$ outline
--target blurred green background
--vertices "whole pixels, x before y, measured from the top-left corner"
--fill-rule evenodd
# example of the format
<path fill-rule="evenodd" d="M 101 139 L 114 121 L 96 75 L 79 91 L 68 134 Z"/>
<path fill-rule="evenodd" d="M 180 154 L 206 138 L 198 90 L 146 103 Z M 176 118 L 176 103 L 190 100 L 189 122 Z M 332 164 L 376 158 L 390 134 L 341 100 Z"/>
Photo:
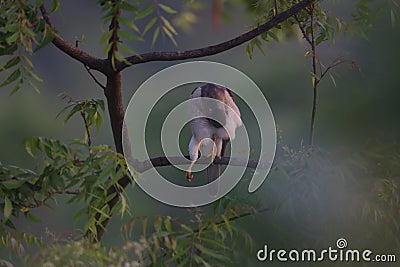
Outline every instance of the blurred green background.
<path fill-rule="evenodd" d="M 364 214 L 365 204 L 373 198 L 374 186 L 384 174 L 376 180 L 365 177 L 366 183 L 361 183 L 364 175 L 378 172 L 375 166 L 398 158 L 399 151 L 396 147 L 400 133 L 400 89 L 399 54 L 400 40 L 400 25 L 391 26 L 390 15 L 387 11 L 368 35 L 368 40 L 347 36 L 339 37 L 335 45 L 325 44 L 318 47 L 321 59 L 326 64 L 339 57 L 355 61 L 360 67 L 360 71 L 343 66 L 337 69 L 336 88 L 328 78 L 321 83 L 317 116 L 315 143 L 325 151 L 321 158 L 316 157 L 316 165 L 320 166 L 307 173 L 306 178 L 288 181 L 279 173 L 273 171 L 254 197 L 272 210 L 254 217 L 239 220 L 238 224 L 254 238 L 254 247 L 236 250 L 238 266 L 253 266 L 257 263 L 255 254 L 264 244 L 276 248 L 324 247 L 333 246 L 338 238 L 345 237 L 352 248 L 369 248 L 382 253 L 398 253 L 400 246 L 399 232 L 391 232 L 384 219 L 375 221 Z M 32 57 L 37 72 L 43 79 L 40 95 L 27 88 L 10 97 L 7 88 L 0 89 L 0 163 L 37 169 L 40 160 L 31 158 L 24 152 L 23 139 L 33 136 L 43 136 L 65 140 L 84 137 L 83 123 L 76 117 L 66 125 L 56 116 L 66 104 L 57 94 L 64 92 L 76 99 L 104 98 L 102 91 L 87 74 L 83 66 L 61 53 L 51 45 Z M 265 45 L 265 56 L 256 51 L 251 61 L 246 55 L 244 45 L 216 56 L 201 58 L 228 64 L 243 72 L 256 82 L 268 100 L 274 114 L 282 144 L 297 149 L 307 144 L 311 111 L 312 95 L 310 73 L 310 61 L 304 57 L 306 42 L 295 37 L 278 43 Z M 53 20 L 62 35 L 71 42 L 81 38 L 80 47 L 93 54 L 103 57 L 98 41 L 106 25 L 102 25 L 99 8 L 91 1 L 74 1 L 62 2 L 61 11 Z M 180 50 L 204 46 L 231 38 L 246 30 L 251 21 L 236 16 L 235 21 L 222 25 L 216 29 L 211 27 L 211 12 L 209 7 L 199 13 L 199 21 L 188 34 L 181 33 L 177 39 Z M 27 224 L 22 220 L 16 223 L 28 231 L 41 235 L 48 229 L 60 236 L 67 236 L 81 227 L 83 223 L 74 224 L 73 215 L 81 208 L 65 204 L 66 198 L 60 198 L 58 202 L 53 204 L 53 209 L 41 208 L 35 211 L 45 219 L 43 223 Z M 128 188 L 132 210 L 135 216 L 158 214 L 173 214 L 184 217 L 189 216 L 186 210 L 170 207 L 151 199 L 138 188 Z M 123 72 L 123 90 L 125 107 L 139 85 L 146 79 L 158 71 L 177 62 L 156 62 L 135 66 Z M 103 240 L 108 244 L 118 244 L 121 218 L 115 215 Z M 103 126 L 93 143 L 112 145 L 112 136 L 107 113 Z M 348 163 L 354 156 L 377 149 L 382 158 L 369 160 L 363 158 L 357 163 Z M 153 50 L 176 50 L 167 39 L 154 46 Z M 135 44 L 134 49 L 139 52 L 149 51 L 149 41 Z M 233 190 L 232 195 L 243 196 L 247 194 L 246 183 Z M 185 99 L 191 94 L 190 90 L 172 97 L 176 99 Z M 185 130 L 181 139 L 183 144 L 189 140 L 189 132 Z M 165 168 L 163 172 L 178 175 L 174 169 Z M 248 112 L 244 112 L 241 118 L 252 117 Z M 338 165 L 325 166 L 333 162 Z M 241 14 L 240 9 L 233 12 Z M 152 121 L 157 128 L 158 122 Z M 158 143 L 156 135 L 154 144 Z M 152 149 L 157 152 L 156 145 Z"/>

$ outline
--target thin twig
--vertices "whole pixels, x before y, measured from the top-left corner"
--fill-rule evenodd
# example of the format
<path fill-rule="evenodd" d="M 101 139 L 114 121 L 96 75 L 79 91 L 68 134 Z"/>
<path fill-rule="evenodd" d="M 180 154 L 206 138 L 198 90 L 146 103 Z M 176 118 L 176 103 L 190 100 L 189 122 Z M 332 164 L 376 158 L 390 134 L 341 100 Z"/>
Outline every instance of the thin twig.
<path fill-rule="evenodd" d="M 312 43 L 309 37 L 306 32 L 303 22 L 300 21 L 297 15 L 294 16 L 294 17 L 298 24 L 299 28 L 301 31 L 303 35 L 303 36 L 305 39 L 310 45 L 311 47 Z"/>
<path fill-rule="evenodd" d="M 336 61 L 330 65 L 322 72 L 320 76 L 319 81 L 321 81 L 326 75 L 327 74 L 333 69 L 342 64 L 346 64 L 346 63 L 354 65 L 354 61 L 348 60 L 338 60 Z"/>
<path fill-rule="evenodd" d="M 85 128 L 86 134 L 88 139 L 87 144 L 89 148 L 89 152 L 91 155 L 92 151 L 90 148 L 91 144 L 92 144 L 90 131 L 88 123 L 86 118 L 85 113 L 84 111 L 80 111 L 80 114 L 83 120 Z"/>
<path fill-rule="evenodd" d="M 69 189 L 61 190 L 52 189 L 49 193 L 54 195 L 55 194 L 60 194 L 77 195 L 81 193 L 82 192 L 78 189 Z"/>
<path fill-rule="evenodd" d="M 234 216 L 228 219 L 229 223 L 230 222 L 246 217 L 260 213 L 261 213 L 273 210 L 270 208 L 263 208 L 265 209 L 257 210 L 254 212 L 248 212 Z M 199 230 L 203 231 L 207 229 L 212 225 L 210 224 L 204 228 L 198 228 L 193 231 L 193 232 L 197 233 L 201 231 Z M 218 226 L 226 224 L 227 223 L 223 220 L 221 220 L 214 224 Z"/>
<path fill-rule="evenodd" d="M 311 121 L 310 130 L 309 143 L 310 147 L 313 147 L 314 143 L 314 136 L 315 128 L 316 114 L 318 103 L 318 84 L 319 82 L 317 78 L 317 65 L 316 46 L 314 28 L 314 5 L 313 3 L 310 7 L 310 21 L 311 39 L 312 61 L 312 66 L 313 78 L 312 76 L 313 84 L 313 101 L 312 110 Z"/>
<path fill-rule="evenodd" d="M 99 85 L 104 91 L 106 87 L 106 86 L 101 83 L 94 75 L 91 71 L 91 68 L 89 66 L 85 65 L 84 66 L 85 68 L 88 73 L 98 86 Z"/>

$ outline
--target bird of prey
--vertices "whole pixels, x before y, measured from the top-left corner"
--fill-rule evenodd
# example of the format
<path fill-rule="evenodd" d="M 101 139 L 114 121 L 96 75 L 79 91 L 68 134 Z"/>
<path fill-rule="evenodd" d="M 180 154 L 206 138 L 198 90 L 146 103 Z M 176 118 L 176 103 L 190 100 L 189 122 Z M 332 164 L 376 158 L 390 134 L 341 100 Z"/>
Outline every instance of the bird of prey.
<path fill-rule="evenodd" d="M 191 170 L 195 162 L 198 158 L 198 152 L 201 144 L 203 156 L 220 158 L 224 156 L 225 149 L 230 140 L 235 138 L 235 132 L 236 128 L 242 125 L 239 109 L 235 103 L 231 92 L 228 88 L 214 84 L 208 83 L 195 89 L 190 96 L 191 102 L 189 102 L 189 111 L 191 118 L 190 125 L 192 133 L 192 137 L 189 144 L 189 154 L 192 162 L 186 174 L 187 180 L 190 182 L 193 177 Z M 207 168 L 206 173 L 209 184 L 220 176 L 220 165 L 211 163 Z"/>

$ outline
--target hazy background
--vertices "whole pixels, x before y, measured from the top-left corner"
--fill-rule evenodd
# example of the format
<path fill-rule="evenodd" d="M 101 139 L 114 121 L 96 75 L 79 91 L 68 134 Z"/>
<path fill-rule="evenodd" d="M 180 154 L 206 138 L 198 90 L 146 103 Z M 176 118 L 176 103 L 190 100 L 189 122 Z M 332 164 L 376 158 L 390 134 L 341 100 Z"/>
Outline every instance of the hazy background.
<path fill-rule="evenodd" d="M 317 145 L 329 151 L 344 150 L 343 158 L 349 154 L 367 150 L 369 141 L 378 140 L 386 145 L 397 142 L 400 131 L 399 81 L 400 37 L 399 25 L 391 27 L 389 12 L 383 14 L 377 25 L 369 32 L 367 41 L 358 38 L 340 37 L 334 47 L 324 44 L 318 47 L 322 61 L 327 64 L 338 57 L 343 57 L 357 62 L 362 71 L 341 67 L 336 70 L 341 76 L 336 78 L 336 88 L 328 78 L 321 83 L 318 108 L 315 141 Z M 0 163 L 34 168 L 41 159 L 32 159 L 24 151 L 23 140 L 31 136 L 43 136 L 65 140 L 84 137 L 83 123 L 77 117 L 65 125 L 56 116 L 66 103 L 56 95 L 64 91 L 76 99 L 95 98 L 105 99 L 101 90 L 88 75 L 83 66 L 60 52 L 51 45 L 33 56 L 36 71 L 45 81 L 39 85 L 41 92 L 40 96 L 29 88 L 23 88 L 16 94 L 10 97 L 8 88 L 0 88 Z M 256 82 L 268 100 L 274 114 L 276 123 L 284 143 L 299 149 L 302 143 L 307 144 L 312 100 L 312 92 L 310 76 L 310 61 L 304 57 L 306 44 L 299 39 L 293 38 L 287 41 L 265 45 L 265 56 L 256 51 L 251 61 L 245 54 L 245 46 L 241 46 L 216 56 L 201 58 L 230 65 L 243 72 Z M 349 189 L 346 183 L 338 183 L 334 176 L 330 180 L 327 175 L 326 184 L 319 184 L 320 193 L 330 199 L 323 198 L 323 207 L 304 196 L 305 206 L 292 207 L 297 217 L 302 217 L 303 211 L 316 220 L 293 221 L 289 213 L 275 211 L 253 218 L 241 220 L 239 224 L 255 238 L 255 246 L 239 255 L 244 264 L 254 264 L 256 251 L 264 244 L 279 247 L 307 244 L 302 237 L 330 233 L 322 237 L 319 245 L 334 244 L 339 237 L 348 237 L 349 244 L 356 244 L 359 236 L 365 232 L 357 232 L 361 225 L 354 225 L 352 215 L 358 218 L 359 210 L 351 211 L 353 188 Z M 71 42 L 83 37 L 80 47 L 92 54 L 104 57 L 99 41 L 102 31 L 107 27 L 99 20 L 100 12 L 92 1 L 74 1 L 62 2 L 61 11 L 53 20 L 62 35 Z M 209 7 L 199 13 L 199 21 L 189 34 L 181 33 L 177 39 L 180 50 L 204 46 L 222 41 L 242 33 L 251 23 L 240 16 L 241 10 L 236 10 L 235 21 L 213 29 L 211 25 L 211 12 Z M 52 210 L 45 208 L 36 211 L 47 219 L 44 223 L 25 225 L 28 231 L 41 234 L 48 228 L 61 236 L 76 230 L 82 225 L 73 223 L 73 215 L 80 207 L 66 206 L 62 197 Z M 125 107 L 139 84 L 158 71 L 177 62 L 163 63 L 154 62 L 132 67 L 123 72 L 123 92 Z M 134 215 L 157 214 L 176 214 L 184 217 L 187 211 L 166 206 L 146 196 L 138 187 L 128 189 Z M 258 198 L 268 206 L 284 198 L 287 193 L 279 177 L 272 173 L 256 194 Z M 104 114 L 105 121 L 101 130 L 94 140 L 95 144 L 108 144 L 113 146 L 108 114 Z M 120 239 L 114 237 L 119 234 L 120 218 L 115 215 L 104 239 L 108 244 L 119 243 Z M 167 39 L 159 42 L 152 50 L 176 50 Z M 139 52 L 149 51 L 150 39 L 143 43 L 135 43 L 134 49 Z M 173 96 L 176 101 L 187 98 L 191 91 Z M 190 137 L 186 131 L 181 139 L 182 143 L 188 142 Z M 235 190 L 237 194 L 247 194 L 244 186 Z M 252 115 L 244 111 L 243 120 Z M 325 229 L 334 224 L 337 228 Z M 322 220 L 325 216 L 329 223 Z M 166 173 L 175 171 L 166 169 Z"/>

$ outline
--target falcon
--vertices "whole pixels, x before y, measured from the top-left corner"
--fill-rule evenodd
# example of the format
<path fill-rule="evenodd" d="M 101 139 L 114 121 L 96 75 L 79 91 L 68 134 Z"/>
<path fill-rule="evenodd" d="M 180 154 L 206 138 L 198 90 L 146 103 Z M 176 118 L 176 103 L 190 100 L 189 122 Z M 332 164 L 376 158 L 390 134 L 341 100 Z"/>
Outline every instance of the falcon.
<path fill-rule="evenodd" d="M 219 158 L 223 157 L 227 144 L 235 138 L 235 134 L 236 128 L 242 125 L 239 109 L 235 103 L 231 92 L 228 88 L 214 84 L 208 83 L 195 89 L 190 96 L 191 101 L 189 101 L 190 125 L 192 136 L 189 145 L 189 153 L 192 163 L 188 169 L 186 175 L 188 181 L 190 182 L 193 177 L 191 170 L 198 157 L 200 146 L 202 146 L 202 150 L 203 156 L 214 158 Z M 206 174 L 208 183 L 212 182 L 220 176 L 220 165 L 212 163 L 207 167 Z"/>

